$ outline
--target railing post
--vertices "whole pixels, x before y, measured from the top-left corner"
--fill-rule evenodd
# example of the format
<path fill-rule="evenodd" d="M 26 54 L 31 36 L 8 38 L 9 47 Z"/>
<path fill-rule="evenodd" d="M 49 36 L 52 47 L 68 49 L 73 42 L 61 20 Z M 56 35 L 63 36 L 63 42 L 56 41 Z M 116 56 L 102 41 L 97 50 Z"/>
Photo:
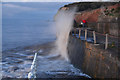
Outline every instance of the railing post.
<path fill-rule="evenodd" d="M 74 27 L 74 37 L 76 34 L 76 29 Z"/>
<path fill-rule="evenodd" d="M 87 29 L 85 29 L 85 40 L 87 40 Z"/>
<path fill-rule="evenodd" d="M 80 39 L 81 31 L 81 27 L 79 30 L 79 37 Z"/>
<path fill-rule="evenodd" d="M 93 31 L 93 32 L 94 44 L 96 44 L 96 38 L 95 31 Z"/>
<path fill-rule="evenodd" d="M 108 34 L 106 34 L 106 38 L 105 45 L 105 49 L 109 48 L 108 47 Z"/>

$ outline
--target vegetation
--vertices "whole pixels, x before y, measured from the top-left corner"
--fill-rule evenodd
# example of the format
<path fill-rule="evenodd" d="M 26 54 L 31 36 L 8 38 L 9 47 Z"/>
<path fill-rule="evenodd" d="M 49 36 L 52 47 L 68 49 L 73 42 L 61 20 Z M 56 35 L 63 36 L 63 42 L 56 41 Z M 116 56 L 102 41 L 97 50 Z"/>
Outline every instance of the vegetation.
<path fill-rule="evenodd" d="M 110 48 L 115 48 L 116 46 L 115 47 L 115 42 L 113 42 L 107 46 Z"/>
<path fill-rule="evenodd" d="M 74 3 L 67 5 L 63 6 L 66 7 L 72 8 L 76 6 L 77 8 L 77 12 L 88 10 L 91 10 L 99 8 L 102 6 L 108 6 L 117 4 L 119 2 L 78 2 Z"/>
<path fill-rule="evenodd" d="M 108 9 L 106 6 L 106 10 L 105 8 L 104 12 L 106 16 L 120 16 L 120 7 L 116 8 L 118 9 L 111 8 L 113 9 Z"/>

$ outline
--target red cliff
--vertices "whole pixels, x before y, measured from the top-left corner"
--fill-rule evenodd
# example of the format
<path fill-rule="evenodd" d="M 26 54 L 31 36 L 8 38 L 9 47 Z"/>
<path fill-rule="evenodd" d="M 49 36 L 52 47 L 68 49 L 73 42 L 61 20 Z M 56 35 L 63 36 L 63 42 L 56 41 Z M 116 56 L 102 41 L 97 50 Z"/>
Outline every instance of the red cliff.
<path fill-rule="evenodd" d="M 77 13 L 76 12 L 75 19 L 77 23 L 79 23 L 83 20 L 86 20 L 88 22 L 97 22 L 98 21 L 98 17 L 101 15 L 103 9 L 103 11 L 106 9 L 102 8 L 98 8 L 100 9 L 97 9 L 89 11 L 84 11 L 80 13 L 81 12 Z M 110 10 L 114 8 L 115 9 L 120 6 L 120 4 L 115 4 L 117 5 L 109 6 L 108 5 L 107 9 Z"/>

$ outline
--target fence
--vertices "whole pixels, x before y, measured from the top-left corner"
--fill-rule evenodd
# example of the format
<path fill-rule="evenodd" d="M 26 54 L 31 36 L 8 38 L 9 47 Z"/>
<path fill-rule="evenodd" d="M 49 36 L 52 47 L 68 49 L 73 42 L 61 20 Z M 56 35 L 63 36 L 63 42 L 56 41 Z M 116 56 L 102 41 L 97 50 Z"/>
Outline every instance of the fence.
<path fill-rule="evenodd" d="M 98 32 L 96 32 L 90 29 L 86 28 L 75 28 L 72 30 L 72 34 L 75 36 L 81 39 L 82 35 L 81 37 L 82 34 L 84 36 L 84 40 L 88 41 L 86 40 L 89 38 L 91 38 L 91 41 L 92 39 L 94 44 L 99 43 L 103 43 L 105 45 L 105 49 L 109 48 L 108 47 L 108 44 L 111 42 L 115 41 L 119 38 L 118 37 L 107 34 L 103 34 Z M 73 33 L 74 33 L 75 34 L 73 34 Z M 118 43 L 117 42 L 117 44 L 118 44 Z"/>

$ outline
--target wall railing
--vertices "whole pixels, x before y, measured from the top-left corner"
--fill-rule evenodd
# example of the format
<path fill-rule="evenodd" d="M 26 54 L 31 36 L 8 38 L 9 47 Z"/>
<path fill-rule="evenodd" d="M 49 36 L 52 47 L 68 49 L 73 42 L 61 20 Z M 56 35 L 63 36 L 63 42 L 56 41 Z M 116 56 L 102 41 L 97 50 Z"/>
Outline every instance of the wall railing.
<path fill-rule="evenodd" d="M 81 31 L 84 35 L 84 40 L 88 40 L 86 39 L 90 37 L 87 36 L 90 34 L 92 34 L 93 43 L 96 44 L 97 42 L 97 38 L 95 37 L 103 36 L 100 38 L 104 37 L 106 38 L 104 39 L 105 38 L 101 39 L 104 40 L 105 44 L 105 49 L 109 48 L 108 47 L 108 44 L 109 38 L 116 39 L 118 39 L 118 37 L 111 35 L 107 34 L 109 33 L 104 34 L 97 32 L 88 28 L 74 28 L 71 32 L 75 37 L 77 33 L 78 36 L 79 34 L 78 38 L 81 38 L 81 34 L 82 36 Z"/>

